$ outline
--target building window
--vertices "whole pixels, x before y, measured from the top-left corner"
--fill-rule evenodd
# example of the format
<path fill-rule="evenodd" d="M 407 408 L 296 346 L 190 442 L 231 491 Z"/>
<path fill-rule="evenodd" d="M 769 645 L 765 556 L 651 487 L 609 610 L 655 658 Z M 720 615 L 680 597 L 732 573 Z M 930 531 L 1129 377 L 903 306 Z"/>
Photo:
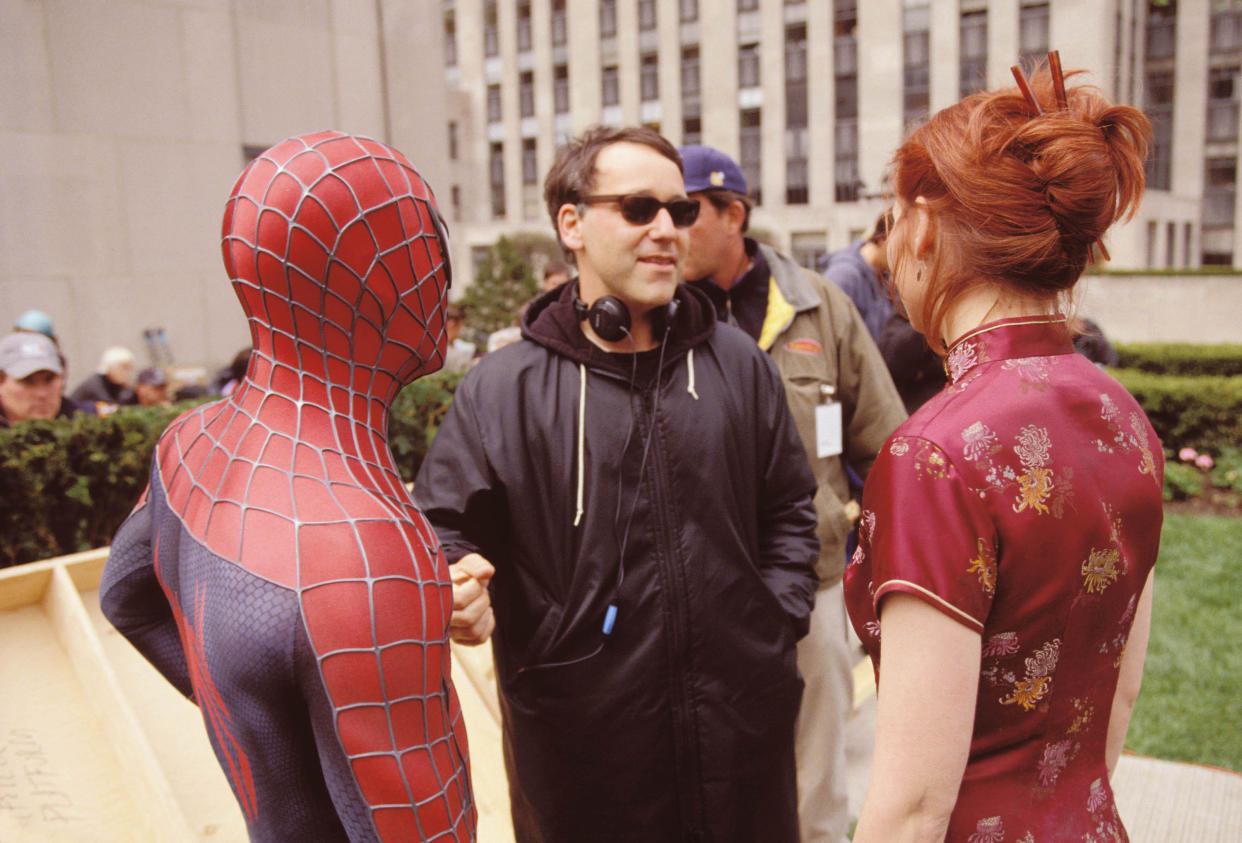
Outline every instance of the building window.
<path fill-rule="evenodd" d="M 683 47 L 681 54 L 681 95 L 683 100 L 693 99 L 696 105 L 701 92 L 699 47 L 696 45 Z"/>
<path fill-rule="evenodd" d="M 500 123 L 502 119 L 501 89 L 499 84 L 487 85 L 487 117 L 489 123 Z"/>
<path fill-rule="evenodd" d="M 737 0 L 737 12 L 747 12 L 756 11 L 758 8 L 758 0 Z"/>
<path fill-rule="evenodd" d="M 698 20 L 698 0 L 679 0 L 679 18 L 681 22 L 693 22 Z"/>
<path fill-rule="evenodd" d="M 658 58 L 656 54 L 652 53 L 643 55 L 640 60 L 640 86 L 641 100 L 645 102 L 659 100 Z"/>
<path fill-rule="evenodd" d="M 786 204 L 793 205 L 809 203 L 809 155 L 808 130 L 804 128 L 791 128 L 786 129 L 785 138 L 786 172 Z"/>
<path fill-rule="evenodd" d="M 1235 206 L 1237 175 L 1237 157 L 1232 157 L 1208 158 L 1205 163 L 1205 182 L 1202 223 L 1203 229 L 1222 228 L 1232 229 L 1235 219 Z"/>
<path fill-rule="evenodd" d="M 1147 2 L 1147 17 L 1145 25 L 1145 56 L 1148 61 L 1175 57 L 1176 33 L 1176 0 L 1170 0 L 1170 2 Z"/>
<path fill-rule="evenodd" d="M 638 0 L 638 17 L 639 29 L 643 31 L 655 30 L 657 26 L 657 13 L 655 0 Z"/>
<path fill-rule="evenodd" d="M 1027 63 L 1045 58 L 1049 48 L 1049 4 L 1045 0 L 1033 2 L 1023 0 L 1019 13 L 1019 50 L 1022 59 Z"/>
<path fill-rule="evenodd" d="M 443 44 L 445 65 L 451 67 L 457 65 L 457 49 L 455 19 L 455 10 L 447 7 L 444 11 L 443 20 Z"/>
<path fill-rule="evenodd" d="M 568 67 L 564 64 L 554 66 L 553 72 L 553 97 L 554 113 L 559 114 L 569 113 L 570 105 Z"/>
<path fill-rule="evenodd" d="M 503 219 L 506 213 L 505 198 L 504 167 L 503 144 L 499 142 L 492 142 L 489 147 L 489 178 L 491 213 L 493 219 Z"/>
<path fill-rule="evenodd" d="M 738 83 L 740 88 L 760 87 L 760 80 L 759 48 L 757 42 L 738 46 Z"/>
<path fill-rule="evenodd" d="M 927 3 L 907 0 L 903 15 L 903 109 L 905 128 L 907 132 L 926 119 L 929 111 L 929 81 L 930 69 L 929 8 Z"/>
<path fill-rule="evenodd" d="M 697 116 L 692 117 L 684 117 L 682 127 L 682 143 L 687 145 L 692 144 L 699 144 L 702 142 L 701 123 L 701 118 Z"/>
<path fill-rule="evenodd" d="M 532 47 L 532 29 L 531 6 L 529 0 L 517 4 L 517 47 L 519 52 L 529 51 Z"/>
<path fill-rule="evenodd" d="M 448 135 L 448 156 L 450 160 L 456 160 L 458 157 L 458 127 L 456 121 L 449 121 L 447 125 Z"/>
<path fill-rule="evenodd" d="M 620 104 L 619 91 L 618 69 L 616 65 L 602 67 L 601 80 L 601 101 L 603 106 L 612 106 Z"/>
<path fill-rule="evenodd" d="M 461 190 L 459 186 L 455 184 L 450 187 L 450 197 L 452 218 L 456 220 L 461 218 Z"/>
<path fill-rule="evenodd" d="M 1242 4 L 1236 0 L 1225 0 L 1225 2 L 1213 3 L 1214 9 L 1211 14 L 1210 33 L 1210 52 L 1214 55 L 1236 55 L 1242 51 Z"/>
<path fill-rule="evenodd" d="M 1146 74 L 1144 90 L 1144 110 L 1153 124 L 1153 137 L 1150 152 L 1145 165 L 1149 189 L 1170 190 L 1172 151 L 1172 127 L 1174 84 L 1174 72 L 1170 71 L 1150 71 Z"/>
<path fill-rule="evenodd" d="M 1209 83 L 1207 109 L 1207 141 L 1236 141 L 1238 134 L 1239 107 L 1238 84 L 1239 76 L 1242 68 L 1236 66 L 1212 68 L 1209 72 Z"/>
<path fill-rule="evenodd" d="M 750 196 L 756 205 L 761 204 L 761 113 L 759 108 L 741 110 L 740 115 L 739 148 L 739 163 L 750 190 Z"/>
<path fill-rule="evenodd" d="M 499 55 L 499 39 L 498 12 L 496 0 L 486 0 L 484 7 L 484 51 L 486 57 L 494 57 Z"/>
<path fill-rule="evenodd" d="M 522 118 L 533 117 L 535 112 L 534 76 L 533 71 L 522 71 L 519 77 L 519 113 Z"/>
<path fill-rule="evenodd" d="M 616 0 L 599 0 L 598 13 L 599 11 L 599 26 L 601 38 L 611 38 L 616 36 Z"/>
<path fill-rule="evenodd" d="M 567 18 L 565 0 L 553 0 L 551 11 L 551 41 L 553 46 L 561 46 L 567 43 Z"/>
<path fill-rule="evenodd" d="M 858 176 L 858 127 L 857 44 L 856 40 L 857 18 L 856 0 L 833 0 L 834 26 L 834 89 L 835 111 L 834 140 L 834 196 L 836 202 L 851 202 L 860 199 L 860 180 Z"/>
<path fill-rule="evenodd" d="M 532 185 L 538 183 L 538 174 L 536 148 L 536 140 L 532 138 L 528 138 L 522 140 L 522 177 L 524 185 Z"/>
<path fill-rule="evenodd" d="M 959 96 L 964 97 L 986 87 L 987 63 L 987 11 L 984 9 L 962 12 L 960 20 L 960 33 Z"/>

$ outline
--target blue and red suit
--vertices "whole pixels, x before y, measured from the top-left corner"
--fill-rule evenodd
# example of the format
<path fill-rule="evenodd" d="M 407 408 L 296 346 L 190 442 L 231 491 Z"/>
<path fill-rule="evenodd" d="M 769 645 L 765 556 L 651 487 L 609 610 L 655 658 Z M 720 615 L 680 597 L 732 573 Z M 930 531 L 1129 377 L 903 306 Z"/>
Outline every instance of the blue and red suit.
<path fill-rule="evenodd" d="M 401 153 L 372 140 L 326 132 L 286 140 L 257 158 L 237 181 L 225 212 L 223 247 L 226 266 L 249 319 L 254 348 L 246 378 L 227 399 L 195 409 L 175 420 L 159 441 L 146 495 L 117 533 L 101 584 L 101 603 L 108 618 L 177 688 L 198 703 L 216 755 L 229 778 L 254 840 L 474 840 L 476 822 L 464 725 L 451 680 L 447 632 L 452 602 L 448 571 L 433 531 L 407 495 L 387 446 L 388 407 L 401 386 L 442 365 L 445 348 L 443 311 L 449 278 L 447 239 L 429 188 Z"/>

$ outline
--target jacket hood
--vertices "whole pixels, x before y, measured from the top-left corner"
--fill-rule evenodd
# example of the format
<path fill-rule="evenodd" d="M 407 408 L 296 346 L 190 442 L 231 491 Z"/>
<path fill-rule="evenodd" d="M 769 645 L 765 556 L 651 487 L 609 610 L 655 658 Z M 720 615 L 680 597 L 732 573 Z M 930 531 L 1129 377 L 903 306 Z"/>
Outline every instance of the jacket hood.
<path fill-rule="evenodd" d="M 605 351 L 592 344 L 583 333 L 573 306 L 577 293 L 577 281 L 572 281 L 540 295 L 529 304 L 521 320 L 522 336 L 557 354 L 593 369 L 608 371 L 626 378 L 631 376 L 632 354 Z M 716 326 L 715 312 L 710 300 L 704 293 L 686 284 L 679 284 L 674 297 L 678 304 L 662 359 L 666 367 L 691 349 L 710 338 Z"/>

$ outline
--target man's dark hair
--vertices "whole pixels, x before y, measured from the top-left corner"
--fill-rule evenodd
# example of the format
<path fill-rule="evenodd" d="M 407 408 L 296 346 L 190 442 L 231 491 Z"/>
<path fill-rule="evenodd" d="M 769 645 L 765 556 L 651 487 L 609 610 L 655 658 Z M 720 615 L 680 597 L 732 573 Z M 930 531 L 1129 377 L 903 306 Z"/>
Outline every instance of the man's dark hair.
<path fill-rule="evenodd" d="M 555 274 L 564 274 L 568 275 L 570 271 L 569 266 L 564 261 L 552 259 L 545 264 L 543 271 L 543 278 L 546 279 Z"/>
<path fill-rule="evenodd" d="M 591 195 L 594 187 L 596 158 L 601 150 L 616 143 L 626 142 L 648 146 L 675 163 L 679 171 L 684 173 L 681 157 L 675 146 L 655 130 L 645 126 L 619 127 L 593 126 L 558 149 L 555 159 L 545 178 L 544 185 L 544 198 L 553 227 L 560 242 L 557 218 L 560 208 L 566 204 L 580 204 L 582 198 Z M 569 253 L 561 242 L 562 249 Z"/>
<path fill-rule="evenodd" d="M 883 246 L 887 240 L 893 224 L 893 213 L 890 205 L 877 219 L 872 232 L 868 239 L 869 242 L 877 246 Z"/>
<path fill-rule="evenodd" d="M 749 221 L 752 205 L 748 195 L 722 188 L 713 188 L 696 192 L 705 196 L 719 213 L 736 201 L 741 201 L 745 210 L 741 230 L 744 235 L 748 231 Z"/>

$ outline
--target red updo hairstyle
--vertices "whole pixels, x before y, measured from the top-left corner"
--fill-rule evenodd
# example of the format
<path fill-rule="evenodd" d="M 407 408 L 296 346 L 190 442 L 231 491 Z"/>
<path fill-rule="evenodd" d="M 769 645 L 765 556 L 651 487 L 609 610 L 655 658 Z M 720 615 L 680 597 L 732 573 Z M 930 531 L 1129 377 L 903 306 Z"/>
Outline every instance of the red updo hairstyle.
<path fill-rule="evenodd" d="M 1151 133 L 1150 121 L 1136 108 L 1110 104 L 1096 88 L 1087 85 L 1067 89 L 1067 107 L 1058 109 L 1050 68 L 1041 62 L 1030 78 L 1030 87 L 1045 113 L 1038 115 L 1017 87 L 975 94 L 943 110 L 915 130 L 893 157 L 892 185 L 897 199 L 911 209 L 919 196 L 926 200 L 933 254 L 924 274 L 926 287 L 921 315 L 923 330 L 932 347 L 944 352 L 941 329 L 952 304 L 978 284 L 1000 283 L 1021 296 L 1066 298 L 1084 269 L 1094 243 L 1117 220 L 1134 216 L 1146 185 L 1143 166 Z"/>

